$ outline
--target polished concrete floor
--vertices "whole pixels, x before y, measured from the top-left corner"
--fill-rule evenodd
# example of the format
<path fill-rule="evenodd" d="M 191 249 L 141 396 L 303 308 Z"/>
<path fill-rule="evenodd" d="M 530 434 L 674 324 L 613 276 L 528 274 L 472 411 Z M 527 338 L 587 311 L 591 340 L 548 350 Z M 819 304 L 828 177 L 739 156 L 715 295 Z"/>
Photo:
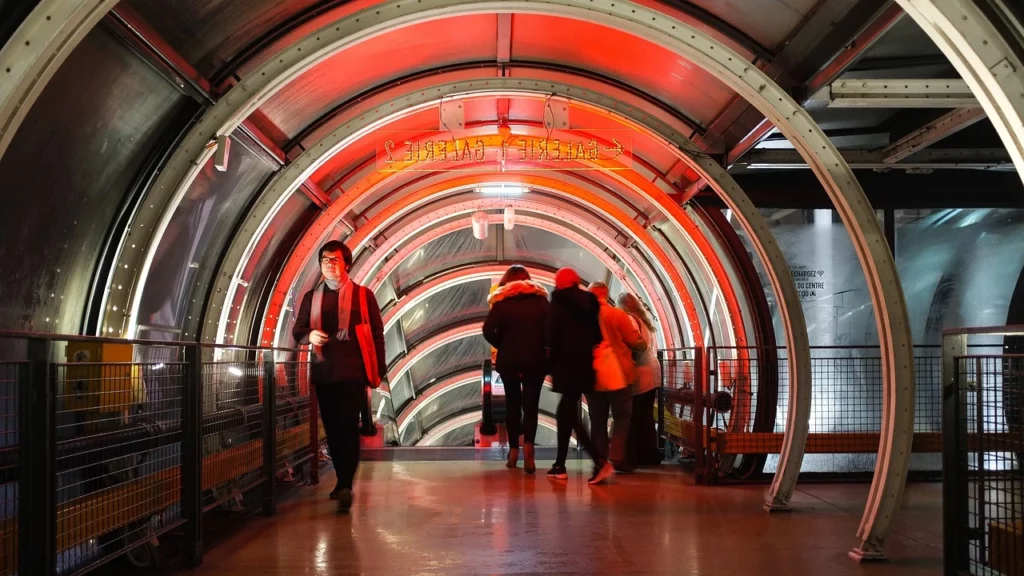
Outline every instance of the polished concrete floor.
<path fill-rule="evenodd" d="M 889 547 L 889 563 L 860 566 L 848 558 L 869 485 L 807 485 L 799 488 L 792 513 L 768 515 L 759 508 L 763 486 L 694 487 L 685 476 L 668 467 L 617 478 L 614 484 L 596 488 L 585 485 L 590 466 L 572 463 L 568 482 L 549 481 L 541 468 L 535 476 L 503 468 L 499 462 L 364 462 L 359 473 L 356 504 L 350 514 L 340 516 L 326 495 L 333 486 L 333 474 L 328 474 L 319 487 L 301 489 L 296 496 L 280 504 L 275 518 L 258 518 L 208 552 L 197 576 L 227 576 L 371 574 L 633 574 L 736 575 L 937 574 L 941 568 L 941 516 L 939 484 L 910 485 L 904 508 Z"/>

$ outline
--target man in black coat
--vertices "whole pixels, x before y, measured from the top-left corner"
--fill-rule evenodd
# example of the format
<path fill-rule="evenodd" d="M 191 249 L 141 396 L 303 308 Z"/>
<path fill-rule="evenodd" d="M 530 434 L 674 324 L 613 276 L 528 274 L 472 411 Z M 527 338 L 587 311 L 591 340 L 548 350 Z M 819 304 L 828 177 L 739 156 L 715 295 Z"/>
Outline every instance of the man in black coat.
<path fill-rule="evenodd" d="M 339 241 L 330 241 L 319 250 L 319 259 L 323 280 L 303 296 L 293 328 L 293 336 L 301 344 L 314 345 L 311 379 L 316 391 L 320 411 L 337 477 L 337 484 L 329 497 L 339 501 L 340 510 L 348 510 L 352 503 L 353 480 L 358 466 L 360 445 L 359 432 L 360 411 L 366 401 L 367 387 L 377 387 L 386 376 L 385 343 L 382 318 L 376 298 L 370 290 L 355 283 L 348 275 L 353 259 L 350 249 Z"/>
<path fill-rule="evenodd" d="M 558 436 L 558 450 L 555 464 L 548 473 L 549 477 L 564 479 L 568 476 L 565 465 L 571 433 L 575 430 L 578 441 L 590 455 L 594 463 L 594 473 L 589 482 L 594 485 L 603 482 L 615 472 L 607 457 L 607 446 L 593 443 L 589 435 L 579 421 L 578 414 L 581 395 L 593 391 L 595 382 L 594 359 L 594 347 L 603 340 L 598 318 L 599 304 L 595 296 L 579 287 L 581 281 L 579 275 L 571 268 L 563 268 L 556 273 L 556 290 L 552 293 L 550 335 L 551 374 L 554 391 L 563 395 L 557 408 Z"/>

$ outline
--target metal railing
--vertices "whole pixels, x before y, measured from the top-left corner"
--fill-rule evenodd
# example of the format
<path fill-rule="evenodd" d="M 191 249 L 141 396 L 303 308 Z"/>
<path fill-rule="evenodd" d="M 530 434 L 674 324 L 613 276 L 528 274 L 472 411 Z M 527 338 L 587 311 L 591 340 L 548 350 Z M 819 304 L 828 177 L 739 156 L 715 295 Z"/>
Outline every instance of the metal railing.
<path fill-rule="evenodd" d="M 126 554 L 134 554 L 173 530 L 189 566 L 201 563 L 203 545 L 203 513 L 219 506 L 239 507 L 245 493 L 259 486 L 258 498 L 265 514 L 274 514 L 278 480 L 290 478 L 294 468 L 312 459 L 310 471 L 314 475 L 320 440 L 314 395 L 309 384 L 309 361 L 306 351 L 172 342 L 0 333 L 0 517 L 0 574 L 56 575 L 83 574 Z"/>
<path fill-rule="evenodd" d="M 660 437 L 680 447 L 686 455 L 693 454 L 695 475 L 699 481 L 713 482 L 726 476 L 741 479 L 755 477 L 771 471 L 783 443 L 789 407 L 789 374 L 786 348 L 710 347 L 659 351 L 664 379 L 657 409 Z M 812 405 L 803 471 L 866 475 L 872 471 L 880 440 L 883 394 L 883 375 L 879 348 L 862 346 L 811 347 Z M 915 351 L 915 426 L 913 470 L 936 475 L 941 468 L 941 351 L 939 346 L 916 346 Z"/>
<path fill-rule="evenodd" d="M 969 348 L 969 341 L 981 335 L 1024 337 L 1024 326 L 948 331 L 944 336 L 943 355 L 943 475 L 944 553 L 946 574 L 1007 575 L 1024 574 L 1024 471 L 1021 460 L 1024 456 L 1024 340 L 1007 339 L 1005 349 L 993 354 L 975 354 Z"/>

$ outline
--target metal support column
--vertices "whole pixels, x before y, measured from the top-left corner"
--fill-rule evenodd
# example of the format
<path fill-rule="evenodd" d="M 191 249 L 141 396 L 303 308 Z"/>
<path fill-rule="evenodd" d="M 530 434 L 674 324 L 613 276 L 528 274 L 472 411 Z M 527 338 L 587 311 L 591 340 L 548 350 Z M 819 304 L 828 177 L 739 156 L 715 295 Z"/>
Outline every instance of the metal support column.
<path fill-rule="evenodd" d="M 315 384 L 310 384 L 309 391 L 309 440 L 311 453 L 310 464 L 310 484 L 315 486 L 319 484 L 319 456 L 320 452 L 319 431 L 319 416 L 318 399 Z"/>
<path fill-rule="evenodd" d="M 23 471 L 19 484 L 18 521 L 18 545 L 19 573 L 43 576 L 56 575 L 57 542 L 56 527 L 56 425 L 55 396 L 52 389 L 53 381 L 49 359 L 50 346 L 46 340 L 32 339 L 28 341 L 28 369 L 21 371 L 19 382 L 19 440 Z"/>
<path fill-rule="evenodd" d="M 184 523 L 184 541 L 182 545 L 186 567 L 198 567 L 202 562 L 202 512 L 202 465 L 203 461 L 202 444 L 203 380 L 201 349 L 197 344 L 185 348 L 186 374 L 182 389 L 182 401 L 181 472 L 181 507 Z"/>
<path fill-rule="evenodd" d="M 708 447 L 705 442 L 704 397 L 708 389 L 709 378 L 707 358 L 705 354 L 705 349 L 697 348 L 694 353 L 694 401 L 692 409 L 692 419 L 695 430 L 694 432 L 695 456 L 694 466 L 695 470 L 695 483 L 700 484 L 710 483 L 711 473 L 708 469 L 707 455 L 706 451 Z"/>
<path fill-rule="evenodd" d="M 263 359 L 264 372 L 263 385 L 263 455 L 265 483 L 263 505 L 263 514 L 269 516 L 276 514 L 277 476 L 277 428 L 276 424 L 277 400 L 276 369 L 273 351 L 265 351 Z"/>
<path fill-rule="evenodd" d="M 962 426 L 966 421 L 960 393 L 961 382 L 956 359 L 965 355 L 967 350 L 966 341 L 968 336 L 961 334 L 945 334 L 942 340 L 942 438 L 943 448 L 942 457 L 943 483 L 942 487 L 944 572 L 947 576 L 955 576 L 968 570 L 969 549 L 965 521 L 967 517 L 967 457 L 966 444 L 961 450 Z"/>

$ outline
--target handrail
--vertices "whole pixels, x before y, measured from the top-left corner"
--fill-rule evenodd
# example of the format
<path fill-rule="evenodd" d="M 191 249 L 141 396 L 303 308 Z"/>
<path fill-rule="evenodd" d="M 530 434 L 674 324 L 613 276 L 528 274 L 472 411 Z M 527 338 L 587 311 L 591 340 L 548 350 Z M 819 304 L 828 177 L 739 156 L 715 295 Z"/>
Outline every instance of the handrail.
<path fill-rule="evenodd" d="M 1011 325 L 1007 326 L 969 327 L 954 328 L 943 330 L 943 336 L 968 335 L 986 335 L 1009 336 L 1024 336 L 1024 325 Z"/>
<path fill-rule="evenodd" d="M 193 347 L 253 351 L 303 352 L 303 348 L 271 347 L 198 342 L 196 341 L 177 341 L 119 338 L 96 336 L 52 333 L 42 333 L 22 331 L 0 330 L 0 339 L 17 339 L 74 342 L 108 343 L 115 344 L 130 344 L 150 346 L 179 347 Z"/>

